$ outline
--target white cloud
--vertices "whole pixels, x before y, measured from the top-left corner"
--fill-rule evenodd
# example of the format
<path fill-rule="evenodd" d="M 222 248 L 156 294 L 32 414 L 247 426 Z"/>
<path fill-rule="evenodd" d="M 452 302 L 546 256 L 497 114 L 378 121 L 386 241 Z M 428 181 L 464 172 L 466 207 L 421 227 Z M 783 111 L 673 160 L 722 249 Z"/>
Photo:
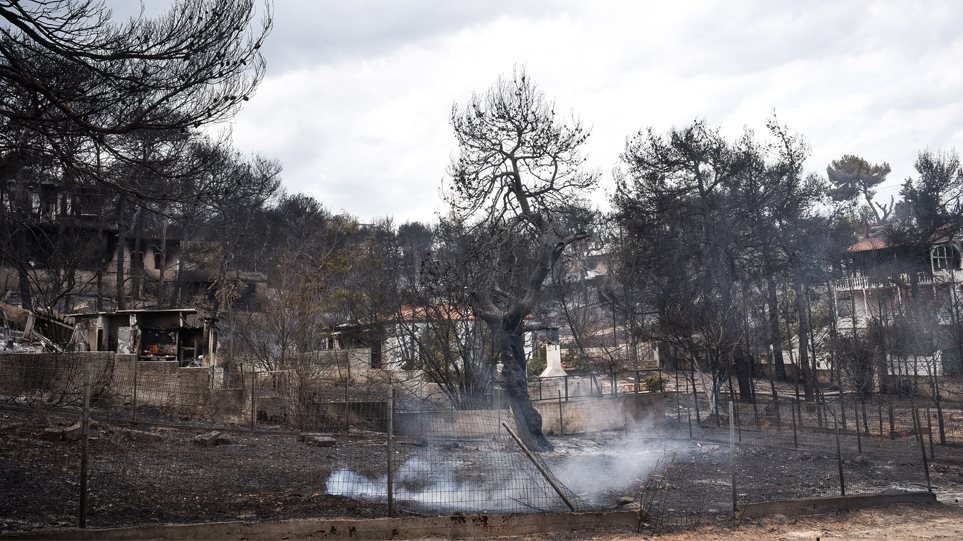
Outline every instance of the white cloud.
<path fill-rule="evenodd" d="M 842 2 L 801 4 L 773 2 L 684 3 L 680 6 L 637 2 L 532 2 L 496 5 L 468 3 L 389 2 L 299 2 L 284 0 L 275 3 L 276 25 L 265 52 L 269 66 L 268 77 L 236 121 L 234 136 L 239 147 L 282 159 L 287 189 L 312 194 L 333 210 L 345 210 L 366 219 L 391 214 L 399 221 L 428 218 L 442 206 L 437 192 L 454 144 L 447 122 L 451 105 L 487 88 L 497 76 L 522 63 L 562 111 L 572 110 L 595 130 L 587 148 L 593 166 L 603 171 L 606 185 L 627 137 L 650 125 L 659 132 L 701 117 L 735 135 L 745 125 L 759 128 L 773 109 L 790 128 L 803 134 L 814 149 L 808 168 L 822 173 L 829 161 L 847 153 L 859 153 L 871 161 L 889 161 L 893 169 L 886 195 L 911 173 L 916 152 L 926 147 L 957 147 L 963 118 L 963 75 L 956 67 L 963 58 L 963 11 L 956 3 Z"/>

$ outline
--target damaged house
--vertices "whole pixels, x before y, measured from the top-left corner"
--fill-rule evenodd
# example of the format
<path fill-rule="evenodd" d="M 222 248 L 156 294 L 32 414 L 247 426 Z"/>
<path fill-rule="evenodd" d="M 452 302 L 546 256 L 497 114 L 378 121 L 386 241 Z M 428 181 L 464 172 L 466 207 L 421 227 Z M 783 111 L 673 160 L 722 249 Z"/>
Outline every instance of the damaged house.
<path fill-rule="evenodd" d="M 328 350 L 342 350 L 361 349 L 368 350 L 368 369 L 407 370 L 416 369 L 424 364 L 427 355 L 444 354 L 454 357 L 481 354 L 483 350 L 483 324 L 477 322 L 468 309 L 462 310 L 452 307 L 431 306 L 427 307 L 403 307 L 397 316 L 374 322 L 345 322 L 326 331 L 322 346 Z"/>
<path fill-rule="evenodd" d="M 70 314 L 75 323 L 74 340 L 79 349 L 91 351 L 107 351 L 123 354 L 135 354 L 140 361 L 177 361 L 180 366 L 191 366 L 208 367 L 215 366 L 215 358 L 217 351 L 217 340 L 216 321 L 200 316 L 195 309 L 135 309 L 109 312 Z"/>
<path fill-rule="evenodd" d="M 865 332 L 874 321 L 891 324 L 900 315 L 907 313 L 910 301 L 917 307 L 924 307 L 922 317 L 932 322 L 938 331 L 959 322 L 959 309 L 963 300 L 963 235 L 946 232 L 934 234 L 926 246 L 918 247 L 893 242 L 884 228 L 878 228 L 847 248 L 842 264 L 843 277 L 834 282 L 834 304 L 841 332 L 854 329 Z M 914 359 L 915 364 L 922 362 L 926 372 L 934 369 L 936 373 L 959 373 L 958 355 L 943 333 L 937 332 L 937 350 L 927 355 L 925 359 Z M 900 362 L 892 362 L 888 365 L 901 371 Z M 909 370 L 923 373 L 921 368 L 913 368 Z"/>
<path fill-rule="evenodd" d="M 119 286 L 128 297 L 131 306 L 171 303 L 177 305 L 198 297 L 211 297 L 219 280 L 217 273 L 207 270 L 202 255 L 216 250 L 214 243 L 188 240 L 196 234 L 166 220 L 146 221 L 141 213 L 132 218 L 103 203 L 109 197 L 95 186 L 77 185 L 67 186 L 55 180 L 8 180 L 0 188 L 0 296 L 10 292 L 9 302 L 29 308 L 46 304 L 63 312 L 80 311 L 95 306 L 112 307 Z M 259 310 L 266 294 L 267 278 L 263 272 L 233 272 L 226 278 L 236 284 L 238 296 L 237 305 L 244 310 Z M 33 299 L 23 298 L 25 289 L 33 291 Z"/>

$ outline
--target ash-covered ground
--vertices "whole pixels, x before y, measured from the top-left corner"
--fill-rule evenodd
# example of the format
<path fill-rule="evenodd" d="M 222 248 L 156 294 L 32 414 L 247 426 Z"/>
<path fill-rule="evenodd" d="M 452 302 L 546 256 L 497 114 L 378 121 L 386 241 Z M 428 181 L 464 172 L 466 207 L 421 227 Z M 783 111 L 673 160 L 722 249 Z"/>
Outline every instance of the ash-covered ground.
<path fill-rule="evenodd" d="M 101 422 L 92 429 L 89 456 L 89 526 L 101 527 L 166 522 L 180 523 L 237 520 L 268 520 L 305 517 L 384 517 L 387 513 L 383 485 L 387 453 L 384 433 L 334 434 L 334 446 L 324 447 L 300 440 L 296 434 L 223 430 L 224 444 L 207 446 L 192 441 L 205 429 Z M 568 489 L 598 509 L 641 504 L 657 520 L 672 524 L 696 523 L 698 518 L 730 517 L 731 475 L 729 450 L 724 431 L 694 440 L 653 429 L 551 438 L 556 450 L 542 454 L 545 462 Z M 394 441 L 395 495 L 399 514 L 562 510 L 562 504 L 508 437 L 467 440 L 399 440 Z M 80 443 L 50 437 L 77 420 L 74 413 L 0 408 L 0 531 L 19 531 L 76 526 L 79 506 Z M 837 457 L 824 449 L 790 449 L 778 445 L 740 448 L 737 463 L 737 489 L 742 502 L 838 494 Z M 922 473 L 914 462 L 868 457 L 851 457 L 844 463 L 851 492 L 925 488 Z M 955 461 L 939 461 L 931 466 L 932 483 L 942 500 L 952 502 L 963 490 L 963 467 Z"/>

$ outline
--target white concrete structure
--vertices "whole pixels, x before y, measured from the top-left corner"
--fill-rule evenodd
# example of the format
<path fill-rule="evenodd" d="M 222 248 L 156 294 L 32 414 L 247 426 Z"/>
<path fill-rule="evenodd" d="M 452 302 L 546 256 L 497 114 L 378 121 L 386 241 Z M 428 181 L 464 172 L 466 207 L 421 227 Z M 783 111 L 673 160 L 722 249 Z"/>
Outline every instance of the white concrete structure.
<path fill-rule="evenodd" d="M 560 377 L 568 375 L 561 366 L 560 346 L 556 343 L 546 343 L 546 361 L 547 365 L 545 369 L 539 376 L 543 378 L 548 377 Z"/>

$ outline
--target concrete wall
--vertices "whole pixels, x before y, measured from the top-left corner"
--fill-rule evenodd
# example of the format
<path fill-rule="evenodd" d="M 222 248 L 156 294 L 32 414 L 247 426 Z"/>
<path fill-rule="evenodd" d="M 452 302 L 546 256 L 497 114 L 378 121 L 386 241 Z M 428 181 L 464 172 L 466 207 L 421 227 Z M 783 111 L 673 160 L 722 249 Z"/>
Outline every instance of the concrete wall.
<path fill-rule="evenodd" d="M 78 405 L 83 397 L 83 365 L 90 362 L 95 408 L 128 409 L 133 405 L 135 384 L 138 410 L 180 415 L 198 419 L 211 418 L 229 422 L 249 422 L 251 414 L 250 376 L 246 377 L 242 389 L 216 390 L 211 386 L 212 370 L 207 368 L 179 368 L 175 361 L 135 361 L 133 355 L 122 355 L 109 352 L 81 352 L 64 354 L 0 354 L 0 395 L 38 402 Z M 341 427 L 346 413 L 342 388 L 325 379 L 315 379 L 300 386 L 295 371 L 258 373 L 255 415 L 261 423 L 285 423 L 325 430 Z M 549 434 L 569 434 L 621 429 L 628 423 L 639 424 L 648 417 L 663 414 L 662 393 L 642 393 L 607 397 L 587 397 L 561 402 L 561 418 L 557 400 L 536 401 L 536 407 L 543 419 L 543 431 Z M 501 422 L 515 423 L 508 408 L 496 410 L 409 411 L 393 413 L 396 433 L 406 436 L 470 438 L 504 434 Z M 375 377 L 385 371 L 362 368 L 359 374 L 352 373 L 347 414 L 352 427 L 384 431 L 386 387 Z M 356 355 L 354 360 L 343 352 L 322 352 L 317 361 L 357 362 L 364 354 Z"/>
<path fill-rule="evenodd" d="M 582 398 L 566 401 L 548 400 L 536 402 L 536 408 L 542 416 L 542 428 L 546 434 L 572 434 L 624 429 L 626 424 L 637 425 L 661 419 L 664 414 L 664 395 L 660 393 L 642 393 L 636 394 L 628 393 L 624 395 Z"/>
<path fill-rule="evenodd" d="M 624 396 L 625 413 L 627 422 L 634 425 L 639 425 L 650 422 L 658 422 L 663 419 L 665 412 L 665 393 L 629 393 Z"/>
<path fill-rule="evenodd" d="M 393 422 L 396 435 L 416 437 L 467 438 L 488 437 L 498 434 L 508 435 L 500 423 L 507 422 L 509 426 L 514 426 L 514 420 L 509 409 L 501 410 L 457 410 L 437 412 L 396 412 L 393 417 Z"/>
<path fill-rule="evenodd" d="M 625 425 L 624 400 L 622 396 L 614 397 L 587 398 L 565 401 L 541 401 L 536 403 L 536 408 L 542 417 L 543 432 L 550 434 L 570 434 L 592 432 L 603 430 L 623 429 Z"/>
<path fill-rule="evenodd" d="M 314 351 L 295 355 L 297 362 L 309 363 L 318 370 L 318 377 L 325 377 L 334 379 L 343 378 L 349 369 L 352 378 L 369 376 L 372 372 L 383 373 L 383 369 L 371 369 L 371 350 L 367 348 L 353 348 L 349 349 L 335 349 Z"/>

